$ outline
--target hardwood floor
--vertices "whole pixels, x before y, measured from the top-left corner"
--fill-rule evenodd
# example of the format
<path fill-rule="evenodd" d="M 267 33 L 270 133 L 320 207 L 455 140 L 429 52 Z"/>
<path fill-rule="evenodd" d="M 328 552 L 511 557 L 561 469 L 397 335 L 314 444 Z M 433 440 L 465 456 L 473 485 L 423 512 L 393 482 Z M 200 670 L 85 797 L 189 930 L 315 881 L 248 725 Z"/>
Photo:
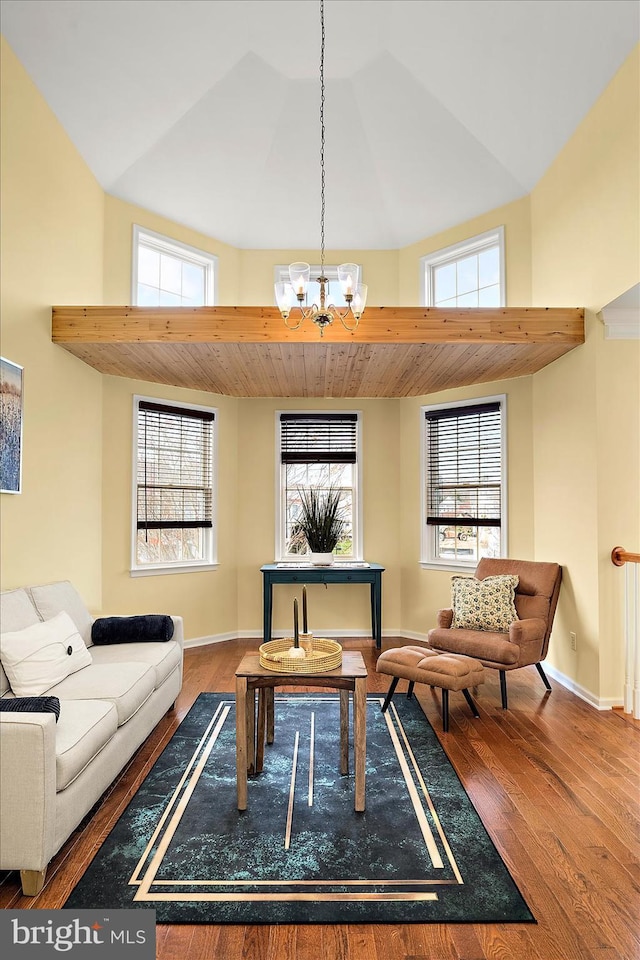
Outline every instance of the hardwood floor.
<path fill-rule="evenodd" d="M 615 711 L 600 713 L 558 685 L 547 695 L 533 666 L 508 675 L 510 710 L 501 710 L 498 675 L 490 670 L 478 696 L 481 718 L 474 721 L 461 695 L 450 696 L 450 732 L 442 735 L 437 692 L 417 686 L 416 693 L 485 825 L 538 921 L 537 925 L 354 925 L 254 926 L 158 925 L 157 956 L 161 960 L 412 960 L 638 960 L 640 956 L 640 878 L 639 845 L 640 727 Z M 1 874 L 0 908 L 59 908 L 201 690 L 233 692 L 235 668 L 243 653 L 257 648 L 253 641 L 237 641 L 186 650 L 184 686 L 175 711 L 166 716 L 104 797 L 51 863 L 44 889 L 37 898 L 21 897 L 17 873 Z M 345 649 L 361 649 L 370 670 L 369 690 L 387 690 L 388 678 L 375 673 L 376 652 L 369 640 L 344 640 Z M 385 640 L 385 649 L 403 642 Z"/>

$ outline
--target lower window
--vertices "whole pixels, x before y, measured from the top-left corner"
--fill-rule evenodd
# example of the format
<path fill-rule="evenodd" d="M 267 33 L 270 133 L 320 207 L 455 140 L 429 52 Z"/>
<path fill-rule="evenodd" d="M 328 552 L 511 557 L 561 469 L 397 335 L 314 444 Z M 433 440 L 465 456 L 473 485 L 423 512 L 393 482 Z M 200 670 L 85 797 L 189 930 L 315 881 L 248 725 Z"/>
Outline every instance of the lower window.
<path fill-rule="evenodd" d="M 148 398 L 134 397 L 134 525 L 132 574 L 163 572 L 180 572 L 213 564 L 215 559 L 214 482 L 215 409 L 191 405 L 179 405 Z"/>
<path fill-rule="evenodd" d="M 480 557 L 498 557 L 504 555 L 506 546 L 505 444 L 506 398 L 502 396 L 464 403 L 422 407 L 424 439 L 422 562 L 435 565 L 475 567 Z"/>

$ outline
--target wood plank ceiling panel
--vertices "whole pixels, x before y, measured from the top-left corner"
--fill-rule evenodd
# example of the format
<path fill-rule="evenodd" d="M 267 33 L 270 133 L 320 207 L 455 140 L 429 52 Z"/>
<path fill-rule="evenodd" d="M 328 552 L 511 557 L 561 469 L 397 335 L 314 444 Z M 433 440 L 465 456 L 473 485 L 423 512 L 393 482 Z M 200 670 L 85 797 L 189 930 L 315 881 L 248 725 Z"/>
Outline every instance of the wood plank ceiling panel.
<path fill-rule="evenodd" d="M 311 323 L 292 334 L 272 308 L 233 308 L 159 309 L 119 307 L 54 307 L 52 340 L 102 373 L 234 396 L 257 397 L 407 397 L 432 393 L 453 387 L 530 375 L 584 342 L 583 310 L 572 309 L 502 308 L 498 310 L 442 310 L 422 308 L 368 308 L 356 332 L 350 335 L 339 325 L 330 328 L 322 340 Z"/>

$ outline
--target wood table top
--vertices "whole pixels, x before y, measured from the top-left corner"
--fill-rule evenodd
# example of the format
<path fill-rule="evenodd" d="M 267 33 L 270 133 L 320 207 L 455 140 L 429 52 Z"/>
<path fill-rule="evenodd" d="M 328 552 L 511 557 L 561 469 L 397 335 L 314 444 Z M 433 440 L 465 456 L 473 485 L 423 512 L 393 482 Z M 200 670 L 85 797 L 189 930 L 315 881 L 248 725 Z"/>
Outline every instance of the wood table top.
<path fill-rule="evenodd" d="M 335 668 L 324 671 L 305 673 L 301 671 L 284 672 L 271 670 L 262 666 L 260 662 L 259 653 L 248 653 L 244 655 L 235 673 L 236 677 L 270 677 L 293 678 L 294 683 L 297 679 L 303 686 L 307 677 L 321 678 L 323 677 L 353 679 L 367 677 L 367 669 L 362 654 L 358 651 L 342 651 L 342 664 Z"/>

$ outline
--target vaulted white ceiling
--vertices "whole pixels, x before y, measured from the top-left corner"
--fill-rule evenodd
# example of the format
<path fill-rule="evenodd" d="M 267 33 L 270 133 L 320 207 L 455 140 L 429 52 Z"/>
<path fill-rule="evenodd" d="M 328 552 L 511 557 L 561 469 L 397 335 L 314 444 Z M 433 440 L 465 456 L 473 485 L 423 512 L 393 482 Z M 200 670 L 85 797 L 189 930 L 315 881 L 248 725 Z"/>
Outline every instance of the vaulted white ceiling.
<path fill-rule="evenodd" d="M 318 248 L 320 211 L 319 78 L 320 24 L 317 0 L 2 0 L 2 31 L 105 191 L 242 248 Z M 530 192 L 638 41 L 640 5 L 631 0 L 326 0 L 326 242 L 329 249 L 397 248 L 427 236 Z"/>

